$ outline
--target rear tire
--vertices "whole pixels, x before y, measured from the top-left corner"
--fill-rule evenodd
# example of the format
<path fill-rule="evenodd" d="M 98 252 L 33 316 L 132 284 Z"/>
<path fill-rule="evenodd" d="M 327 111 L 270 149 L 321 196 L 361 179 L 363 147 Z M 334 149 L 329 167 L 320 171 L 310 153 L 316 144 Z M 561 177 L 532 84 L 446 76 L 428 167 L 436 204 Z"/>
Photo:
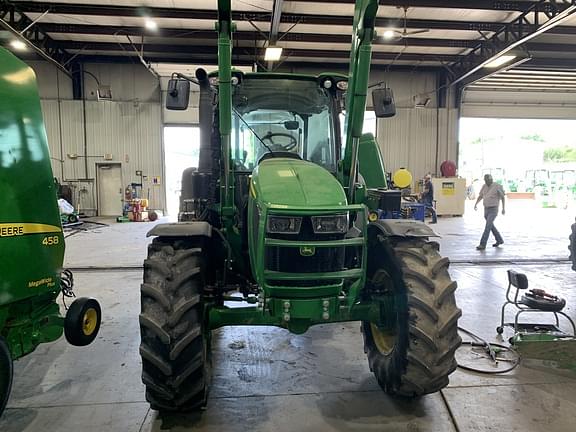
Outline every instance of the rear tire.
<path fill-rule="evenodd" d="M 4 338 L 0 337 L 0 417 L 1 417 L 7 404 L 11 390 L 13 375 L 13 364 L 10 352 L 7 344 Z"/>
<path fill-rule="evenodd" d="M 448 273 L 449 260 L 438 255 L 437 244 L 417 239 L 388 239 L 380 235 L 370 243 L 368 269 L 368 286 L 393 293 L 398 311 L 394 320 L 394 329 L 390 334 L 379 330 L 377 326 L 368 322 L 363 322 L 361 328 L 364 338 L 364 345 L 370 367 L 384 391 L 389 394 L 410 397 L 415 397 L 441 390 L 448 384 L 450 375 L 456 368 L 455 352 L 462 342 L 456 327 L 462 311 L 456 306 L 455 297 L 456 282 L 452 281 Z"/>
<path fill-rule="evenodd" d="M 206 329 L 202 298 L 205 276 L 205 264 L 199 240 L 156 238 L 149 247 L 148 256 L 144 263 L 144 279 L 141 289 L 141 310 L 140 319 L 141 341 L 140 352 L 142 359 L 142 380 L 146 387 L 146 398 L 152 409 L 163 411 L 176 411 L 185 412 L 201 408 L 206 405 L 210 376 L 210 360 L 209 333 Z"/>

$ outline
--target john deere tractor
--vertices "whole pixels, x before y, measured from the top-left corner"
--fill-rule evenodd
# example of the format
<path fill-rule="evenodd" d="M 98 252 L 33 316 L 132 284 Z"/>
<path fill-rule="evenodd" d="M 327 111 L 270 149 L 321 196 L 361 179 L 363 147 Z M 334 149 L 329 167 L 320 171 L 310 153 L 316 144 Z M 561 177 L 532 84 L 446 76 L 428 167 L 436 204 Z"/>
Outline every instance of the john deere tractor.
<path fill-rule="evenodd" d="M 167 87 L 167 108 L 187 109 L 191 81 L 199 86 L 201 144 L 198 169 L 184 172 L 181 222 L 154 226 L 149 235 L 154 237 L 145 260 L 140 313 L 142 376 L 151 408 L 163 411 L 190 411 L 206 404 L 211 372 L 211 331 L 224 326 L 247 325 L 279 326 L 299 335 L 313 325 L 360 320 L 369 366 L 385 393 L 413 398 L 442 389 L 457 366 L 453 355 L 461 342 L 456 327 L 461 313 L 455 302 L 456 284 L 448 274 L 449 261 L 438 254 L 438 244 L 428 240 L 436 235 L 425 224 L 406 220 L 379 220 L 379 213 L 399 206 L 399 192 L 388 190 L 382 156 L 372 134 L 362 134 L 378 0 L 356 0 L 349 75 L 326 73 L 315 75 L 272 73 L 242 73 L 231 68 L 231 37 L 234 26 L 231 20 L 230 0 L 218 0 L 218 72 L 210 74 L 198 69 L 195 78 L 175 74 Z M 391 91 L 385 88 L 373 90 L 373 105 L 378 117 L 389 117 L 395 113 Z M 338 118 L 345 113 L 343 132 Z"/>
<path fill-rule="evenodd" d="M 13 361 L 30 353 L 41 343 L 55 341 L 64 333 L 71 344 L 79 346 L 87 345 L 96 337 L 100 323 L 100 307 L 95 299 L 80 298 L 71 303 L 65 318 L 61 317 L 57 300 L 61 293 L 66 297 L 72 297 L 73 273 L 62 269 L 64 254 L 64 240 L 57 201 L 56 188 L 53 177 L 35 75 L 29 67 L 0 46 L 0 416 L 5 408 L 11 388 L 13 371 Z"/>

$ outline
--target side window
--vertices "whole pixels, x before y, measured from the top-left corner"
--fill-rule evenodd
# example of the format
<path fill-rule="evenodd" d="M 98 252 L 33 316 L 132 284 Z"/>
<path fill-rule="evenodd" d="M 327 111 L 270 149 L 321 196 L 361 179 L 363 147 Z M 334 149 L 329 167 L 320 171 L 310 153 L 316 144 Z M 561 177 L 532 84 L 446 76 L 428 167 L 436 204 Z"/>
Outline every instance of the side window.
<path fill-rule="evenodd" d="M 363 133 L 372 133 L 376 138 L 377 136 L 377 119 L 374 111 L 366 111 L 364 116 L 364 120 Z"/>
<path fill-rule="evenodd" d="M 332 154 L 333 150 L 332 144 L 333 140 L 333 132 L 329 126 L 331 121 L 329 119 L 330 113 L 326 110 L 320 113 L 310 116 L 308 126 L 308 145 L 306 158 L 310 161 L 325 167 L 330 170 L 334 170 L 333 163 L 334 158 Z"/>
<path fill-rule="evenodd" d="M 366 111 L 364 116 L 363 133 L 372 133 L 376 139 L 377 137 L 377 119 L 374 111 Z M 339 114 L 342 143 L 342 148 L 344 149 L 346 144 L 345 139 L 346 135 L 345 134 L 345 111 Z"/>

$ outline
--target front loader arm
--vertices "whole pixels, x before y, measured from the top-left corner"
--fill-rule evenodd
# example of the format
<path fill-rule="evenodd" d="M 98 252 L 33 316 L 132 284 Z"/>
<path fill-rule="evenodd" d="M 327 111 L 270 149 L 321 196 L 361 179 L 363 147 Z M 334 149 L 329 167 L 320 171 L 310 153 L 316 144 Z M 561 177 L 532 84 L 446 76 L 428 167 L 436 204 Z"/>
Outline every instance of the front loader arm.
<path fill-rule="evenodd" d="M 234 212 L 234 178 L 231 168 L 231 130 L 232 120 L 231 55 L 233 25 L 231 11 L 231 0 L 218 0 L 218 21 L 216 27 L 218 34 L 218 73 L 219 83 L 218 87 L 219 107 L 219 130 L 221 138 L 223 170 L 223 180 L 221 186 L 221 205 L 222 209 L 221 214 L 225 220 L 232 220 Z"/>
<path fill-rule="evenodd" d="M 347 99 L 345 127 L 346 135 L 346 145 L 341 176 L 342 184 L 348 184 L 348 191 L 349 201 L 352 202 L 353 198 L 354 185 L 357 175 L 358 146 L 362 132 L 369 78 L 372 48 L 372 41 L 375 35 L 375 20 L 378 8 L 378 0 L 357 0 L 355 6 L 354 22 L 350 60 L 349 81 Z"/>

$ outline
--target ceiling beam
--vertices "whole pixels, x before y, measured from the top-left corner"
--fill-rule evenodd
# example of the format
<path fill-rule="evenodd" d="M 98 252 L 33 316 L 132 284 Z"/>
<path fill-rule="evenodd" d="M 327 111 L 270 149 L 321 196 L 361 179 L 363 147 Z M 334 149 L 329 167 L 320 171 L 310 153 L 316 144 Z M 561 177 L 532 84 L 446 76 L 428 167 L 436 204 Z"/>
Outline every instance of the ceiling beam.
<path fill-rule="evenodd" d="M 495 72 L 493 69 L 487 71 L 484 67 L 492 61 L 514 50 L 521 50 L 525 53 L 524 57 L 528 58 L 525 43 L 539 35 L 552 30 L 572 16 L 576 11 L 576 0 L 540 0 L 535 7 L 523 13 L 510 23 L 505 24 L 487 41 L 481 43 L 468 54 L 454 64 L 450 66 L 452 73 L 449 79 L 451 84 L 467 85 Z M 565 5 L 570 5 L 561 11 L 557 9 L 551 11 L 541 12 L 542 4 L 549 3 L 555 6 L 559 1 Z M 519 59 L 521 56 L 516 55 Z"/>
<path fill-rule="evenodd" d="M 273 0 L 272 15 L 270 25 L 269 38 L 267 46 L 275 46 L 278 39 L 282 13 L 283 0 Z M 268 71 L 272 71 L 274 66 L 274 62 L 268 60 L 267 66 Z"/>
<path fill-rule="evenodd" d="M 90 55 L 82 54 L 77 57 L 82 63 L 118 63 L 122 64 L 131 63 L 136 63 L 140 64 L 135 57 L 111 55 Z M 166 57 L 150 56 L 146 59 L 151 63 L 165 63 L 184 64 L 188 65 L 193 64 L 212 65 L 217 66 L 217 57 L 211 58 L 199 57 L 196 62 L 191 62 L 189 58 L 175 57 Z M 372 69 L 381 70 L 411 72 L 420 71 L 433 73 L 442 70 L 442 67 L 434 66 L 422 66 L 387 64 L 382 64 L 376 63 L 371 66 Z M 301 70 L 303 66 L 308 69 L 320 71 L 313 63 L 303 63 L 299 61 L 292 61 L 288 57 L 277 70 L 280 71 Z M 322 71 L 328 70 L 334 72 L 348 72 L 348 67 L 347 63 L 328 62 L 322 64 Z M 233 61 L 233 65 L 238 66 L 253 66 L 253 59 L 248 60 L 238 59 Z"/>
<path fill-rule="evenodd" d="M 71 76 L 71 56 L 55 41 L 43 31 L 39 28 L 38 24 L 33 21 L 13 5 L 3 0 L 0 4 L 0 28 L 6 30 L 11 36 L 9 37 L 21 40 L 40 57 L 56 66 L 66 74 Z"/>
<path fill-rule="evenodd" d="M 217 21 L 217 10 L 211 10 L 150 7 L 114 6 L 106 5 L 56 3 L 46 3 L 27 1 L 16 1 L 11 2 L 26 12 L 35 13 L 42 13 L 47 9 L 53 14 L 69 14 L 95 16 L 144 17 L 201 20 Z M 478 21 L 461 21 L 439 20 L 409 19 L 405 21 L 408 29 L 428 29 L 474 31 L 496 32 L 502 28 L 503 23 Z M 353 17 L 347 16 L 283 13 L 279 22 L 289 24 L 327 25 L 352 27 Z M 232 13 L 233 20 L 238 21 L 270 22 L 271 14 L 267 12 L 253 12 L 237 11 Z M 379 17 L 376 21 L 376 27 L 392 27 L 401 28 L 404 24 L 403 19 Z M 563 26 L 554 28 L 550 34 L 576 34 L 576 27 Z M 551 4 L 563 4 L 566 0 L 547 0 Z"/>
<path fill-rule="evenodd" d="M 148 62 L 150 55 L 162 53 L 169 55 L 181 54 L 192 56 L 200 55 L 217 56 L 217 46 L 197 45 L 184 45 L 144 44 L 143 55 Z M 81 50 L 83 54 L 90 55 L 90 51 L 124 51 L 131 54 L 137 54 L 134 46 L 128 43 L 88 42 L 66 41 L 61 41 L 61 45 L 68 50 Z M 458 59 L 458 55 L 417 54 L 405 53 L 398 57 L 398 52 L 385 52 L 373 51 L 372 58 L 375 60 L 396 60 L 436 62 L 440 63 L 445 62 L 453 62 Z M 286 56 L 291 57 L 328 58 L 340 59 L 345 60 L 349 58 L 349 50 L 343 50 L 293 49 L 285 49 Z M 254 56 L 254 47 L 234 47 L 232 53 L 233 57 L 240 56 Z M 264 52 L 264 48 L 256 48 L 257 56 L 262 56 Z M 139 44 L 136 48 L 140 50 Z"/>
<path fill-rule="evenodd" d="M 389 6 L 415 8 L 440 8 L 453 9 L 476 10 L 514 11 L 523 12 L 527 10 L 534 5 L 535 1 L 527 0 L 512 1 L 484 0 L 468 0 L 464 1 L 444 0 L 379 0 L 379 6 Z M 294 3 L 308 3 L 312 2 L 316 3 L 345 4 L 354 4 L 356 0 L 290 0 Z M 561 4 L 555 5 L 559 10 L 563 10 L 566 6 Z M 548 4 L 542 7 L 549 8 L 554 6 Z"/>
<path fill-rule="evenodd" d="M 39 26 L 44 32 L 52 34 L 114 35 L 145 36 L 149 37 L 200 40 L 217 40 L 217 32 L 210 30 L 192 30 L 168 28 L 159 28 L 154 35 L 150 34 L 140 27 L 128 26 L 112 26 L 77 24 L 59 24 L 47 23 Z M 471 39 L 407 38 L 395 40 L 377 40 L 374 45 L 409 46 L 434 47 L 463 48 L 475 48 L 479 41 Z M 284 33 L 278 32 L 278 38 L 284 42 L 337 43 L 350 45 L 351 36 L 346 34 L 300 33 L 294 32 Z M 262 33 L 254 31 L 238 31 L 234 33 L 234 40 L 251 41 L 262 41 L 267 40 Z"/>
<path fill-rule="evenodd" d="M 57 34 L 110 35 L 142 36 L 145 32 L 143 28 L 130 26 L 110 26 L 75 24 L 37 24 L 44 33 Z M 476 48 L 480 42 L 475 39 L 450 39 L 417 37 L 412 38 L 408 37 L 403 39 L 393 40 L 377 40 L 374 45 L 381 45 L 419 47 Z M 279 32 L 277 37 L 284 42 L 298 42 L 344 44 L 350 44 L 350 36 L 343 34 L 297 33 L 283 33 Z M 157 38 L 170 38 L 188 40 L 217 40 L 217 32 L 210 30 L 194 30 L 161 28 L 153 35 L 146 35 Z M 562 43 L 528 43 L 526 46 L 529 51 L 539 51 L 572 52 L 576 51 L 576 44 Z M 266 39 L 261 33 L 254 31 L 238 31 L 234 33 L 234 40 L 249 41 L 265 41 Z"/>
<path fill-rule="evenodd" d="M 282 14 L 283 0 L 274 0 L 271 19 L 269 37 L 269 41 L 270 45 L 274 45 L 278 39 L 280 23 Z"/>

